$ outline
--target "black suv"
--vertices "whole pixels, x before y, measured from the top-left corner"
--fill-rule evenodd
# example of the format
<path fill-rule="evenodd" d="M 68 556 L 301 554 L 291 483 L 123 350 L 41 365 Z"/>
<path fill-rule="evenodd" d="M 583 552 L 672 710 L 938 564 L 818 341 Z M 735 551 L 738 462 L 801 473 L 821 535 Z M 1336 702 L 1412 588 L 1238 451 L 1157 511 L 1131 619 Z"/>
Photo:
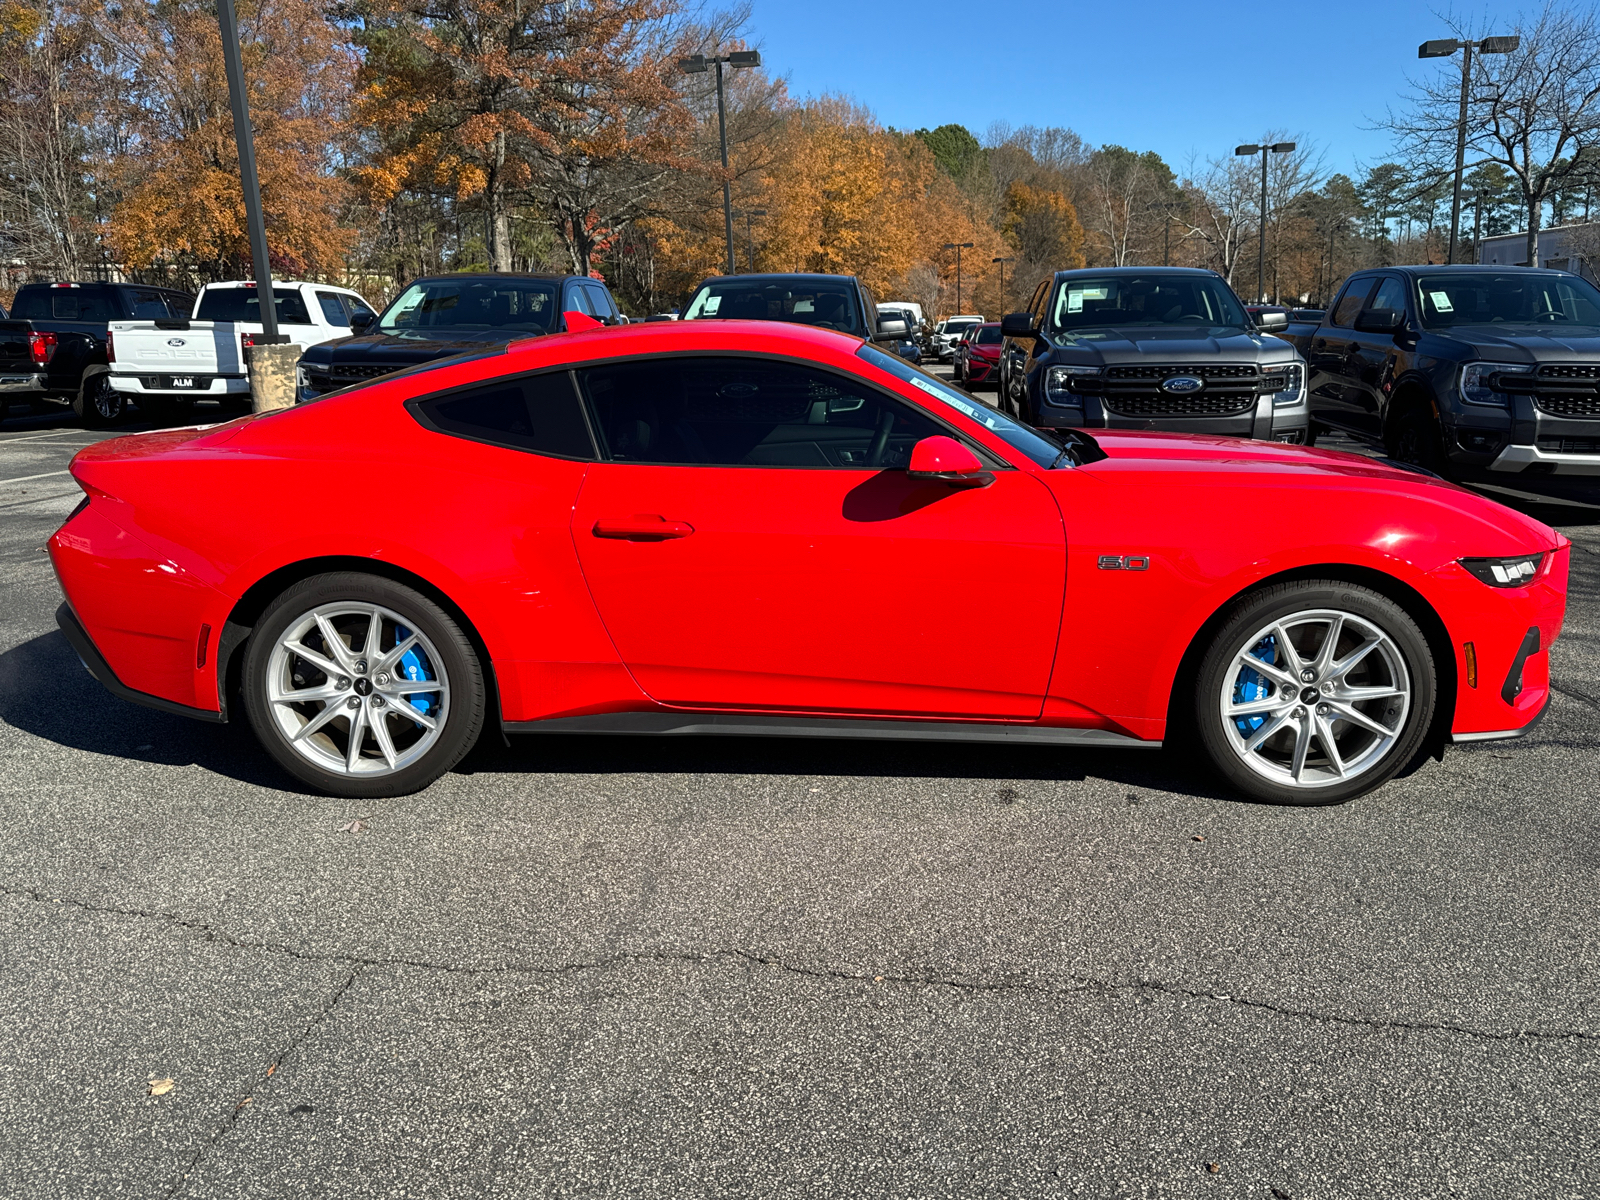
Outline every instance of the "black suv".
<path fill-rule="evenodd" d="M 872 341 L 903 341 L 911 331 L 901 312 L 879 316 L 873 297 L 857 277 L 810 273 L 754 274 L 709 277 L 698 286 L 685 310 L 683 319 L 747 319 L 780 321 L 836 330 Z"/>
<path fill-rule="evenodd" d="M 1297 442 L 1306 440 L 1305 365 L 1293 346 L 1265 332 L 1288 324 L 1282 313 L 1264 313 L 1259 328 L 1227 283 L 1213 270 L 1130 267 L 1060 271 L 1037 287 L 1028 310 L 1003 319 L 998 406 L 1041 428 L 1157 429 Z"/>
<path fill-rule="evenodd" d="M 375 319 L 366 313 L 351 316 L 352 336 L 308 347 L 299 359 L 298 398 L 303 402 L 337 389 L 427 361 L 504 346 L 510 341 L 566 330 L 566 313 L 577 313 L 610 326 L 623 321 L 614 300 L 603 282 L 582 276 L 497 273 L 457 273 L 415 280 Z"/>
<path fill-rule="evenodd" d="M 0 320 L 0 412 L 7 411 L 14 402 L 69 405 L 86 425 L 105 425 L 124 416 L 127 397 L 109 386 L 108 326 L 112 321 L 186 319 L 191 315 L 195 299 L 187 293 L 157 286 L 88 282 L 29 283 L 17 291 L 8 320 Z"/>
<path fill-rule="evenodd" d="M 1553 270 L 1465 265 L 1388 267 L 1353 273 L 1318 325 L 1293 327 L 1287 336 L 1299 346 L 1310 368 L 1310 406 L 1313 429 L 1335 429 L 1385 448 L 1391 457 L 1447 475 L 1505 479 L 1509 475 L 1600 475 L 1600 290 L 1576 275 Z"/>

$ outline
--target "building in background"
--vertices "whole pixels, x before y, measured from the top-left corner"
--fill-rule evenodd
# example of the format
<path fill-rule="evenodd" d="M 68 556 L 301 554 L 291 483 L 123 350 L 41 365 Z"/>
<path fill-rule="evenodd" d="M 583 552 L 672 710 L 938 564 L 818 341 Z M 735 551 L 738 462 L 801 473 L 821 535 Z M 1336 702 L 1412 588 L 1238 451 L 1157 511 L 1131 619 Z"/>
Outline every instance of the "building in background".
<path fill-rule="evenodd" d="M 1592 221 L 1540 229 L 1538 243 L 1541 267 L 1570 271 L 1594 282 L 1600 281 L 1600 223 Z M 1481 264 L 1526 266 L 1527 233 L 1523 231 L 1484 238 L 1478 245 L 1478 260 Z"/>

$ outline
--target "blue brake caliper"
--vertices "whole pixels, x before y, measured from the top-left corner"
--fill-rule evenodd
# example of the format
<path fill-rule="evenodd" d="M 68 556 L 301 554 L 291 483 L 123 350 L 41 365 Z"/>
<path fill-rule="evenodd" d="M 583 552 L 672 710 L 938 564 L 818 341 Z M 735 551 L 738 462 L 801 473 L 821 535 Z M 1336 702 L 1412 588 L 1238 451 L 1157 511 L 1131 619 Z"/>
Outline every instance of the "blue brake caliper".
<path fill-rule="evenodd" d="M 408 681 L 423 681 L 430 680 L 431 676 L 424 667 L 422 658 L 415 647 L 405 653 L 398 662 Z M 414 693 L 405 697 L 411 706 L 425 716 L 437 705 L 436 694 Z M 395 632 L 396 642 L 404 641 L 411 634 L 405 627 L 397 625 Z"/>
<path fill-rule="evenodd" d="M 1253 669 L 1247 667 L 1240 670 L 1233 692 L 1233 703 L 1238 704 L 1247 703 L 1267 697 L 1271 687 L 1264 677 Z M 1251 649 L 1250 655 L 1269 665 L 1276 665 L 1276 646 L 1275 635 L 1267 635 Z M 1235 718 L 1235 724 L 1241 734 L 1249 734 L 1260 728 L 1267 720 L 1263 714 Z"/>

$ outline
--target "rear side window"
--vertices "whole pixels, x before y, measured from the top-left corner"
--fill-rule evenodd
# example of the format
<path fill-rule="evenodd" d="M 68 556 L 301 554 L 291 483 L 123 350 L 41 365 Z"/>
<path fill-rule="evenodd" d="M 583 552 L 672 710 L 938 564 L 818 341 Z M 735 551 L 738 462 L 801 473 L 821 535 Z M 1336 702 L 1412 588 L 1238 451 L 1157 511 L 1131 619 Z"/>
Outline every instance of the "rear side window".
<path fill-rule="evenodd" d="M 325 319 L 331 324 L 337 326 L 344 326 L 349 324 L 349 319 L 345 311 L 341 296 L 332 292 L 317 291 L 316 296 Z"/>
<path fill-rule="evenodd" d="M 424 400 L 413 408 L 423 424 L 437 431 L 513 449 L 571 459 L 594 460 L 594 448 L 570 374 L 565 371 L 497 382 Z"/>
<path fill-rule="evenodd" d="M 11 316 L 15 319 L 46 319 L 50 316 L 48 292 L 44 289 L 21 289 L 15 298 Z"/>
<path fill-rule="evenodd" d="M 50 300 L 50 316 L 58 320 L 107 321 L 121 318 L 122 314 L 114 309 L 110 289 L 102 287 L 86 288 L 52 288 L 47 289 Z"/>
<path fill-rule="evenodd" d="M 1349 281 L 1334 308 L 1331 324 L 1337 327 L 1346 328 L 1352 327 L 1356 318 L 1362 310 L 1375 281 L 1372 277 L 1363 277 Z"/>
<path fill-rule="evenodd" d="M 259 298 L 256 287 L 228 287 L 207 290 L 200 298 L 196 319 L 218 322 L 260 323 L 261 319 Z M 312 323 L 303 298 L 298 290 L 274 289 L 274 305 L 279 323 L 304 325 Z"/>

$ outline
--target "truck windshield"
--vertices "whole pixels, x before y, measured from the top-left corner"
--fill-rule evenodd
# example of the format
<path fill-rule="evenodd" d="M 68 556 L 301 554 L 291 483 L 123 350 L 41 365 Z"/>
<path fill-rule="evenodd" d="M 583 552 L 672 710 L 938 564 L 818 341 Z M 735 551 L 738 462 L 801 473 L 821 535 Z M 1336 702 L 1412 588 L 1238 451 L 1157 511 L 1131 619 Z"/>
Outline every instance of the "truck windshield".
<path fill-rule="evenodd" d="M 708 281 L 698 289 L 685 313 L 684 319 L 745 319 L 783 321 L 843 331 L 860 336 L 864 335 L 852 284 L 843 280 L 786 280 L 728 277 Z"/>
<path fill-rule="evenodd" d="M 257 288 L 253 287 L 208 288 L 200 297 L 195 319 L 219 322 L 248 323 L 261 323 L 260 304 Z M 312 324 L 305 303 L 298 290 L 274 289 L 272 297 L 279 324 Z"/>
<path fill-rule="evenodd" d="M 439 328 L 472 328 L 518 330 L 536 334 L 547 333 L 555 326 L 558 281 L 533 279 L 468 279 L 415 282 L 385 310 L 378 323 L 378 331 L 388 334 Z"/>
<path fill-rule="evenodd" d="M 1110 327 L 1181 325 L 1225 327 L 1247 329 L 1253 327 L 1242 306 L 1224 280 L 1214 276 L 1153 273 L 1144 275 L 1069 278 L 1061 284 L 1051 309 L 1048 331 L 1061 332 Z"/>
<path fill-rule="evenodd" d="M 1454 326 L 1510 323 L 1600 328 L 1600 290 L 1577 276 L 1546 274 L 1522 269 L 1492 272 L 1462 272 L 1418 277 L 1418 302 L 1423 325 L 1430 330 Z"/>

